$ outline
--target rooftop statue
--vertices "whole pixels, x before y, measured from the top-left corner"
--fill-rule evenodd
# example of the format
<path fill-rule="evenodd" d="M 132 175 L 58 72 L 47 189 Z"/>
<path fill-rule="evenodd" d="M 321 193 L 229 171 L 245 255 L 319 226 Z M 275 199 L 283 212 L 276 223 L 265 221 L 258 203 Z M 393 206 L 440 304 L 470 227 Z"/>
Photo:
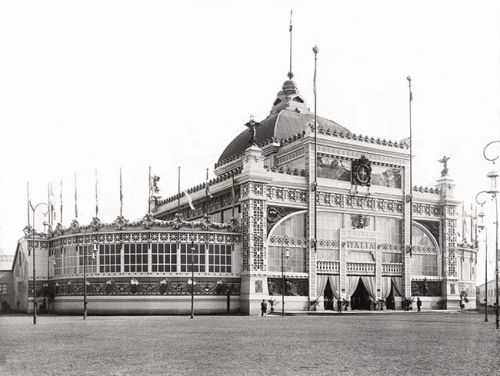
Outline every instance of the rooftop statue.
<path fill-rule="evenodd" d="M 438 162 L 443 163 L 443 170 L 441 172 L 441 177 L 444 177 L 448 175 L 448 169 L 447 164 L 448 160 L 451 158 L 451 155 L 447 157 L 445 156 L 444 155 L 442 159 L 438 160 Z"/>

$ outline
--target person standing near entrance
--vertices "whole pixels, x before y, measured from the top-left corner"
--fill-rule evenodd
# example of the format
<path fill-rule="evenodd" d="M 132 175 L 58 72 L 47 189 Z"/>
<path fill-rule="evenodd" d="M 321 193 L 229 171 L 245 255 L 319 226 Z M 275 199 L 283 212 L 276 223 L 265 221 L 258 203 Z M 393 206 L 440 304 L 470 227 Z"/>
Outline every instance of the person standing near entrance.
<path fill-rule="evenodd" d="M 339 298 L 337 301 L 337 309 L 338 313 L 341 313 L 342 311 L 342 300 Z"/>
<path fill-rule="evenodd" d="M 417 301 L 417 306 L 418 312 L 421 312 L 421 308 L 422 302 L 418 296 Z"/>
<path fill-rule="evenodd" d="M 264 299 L 263 301 L 262 299 L 261 308 L 261 316 L 265 316 L 267 312 L 267 304 Z"/>

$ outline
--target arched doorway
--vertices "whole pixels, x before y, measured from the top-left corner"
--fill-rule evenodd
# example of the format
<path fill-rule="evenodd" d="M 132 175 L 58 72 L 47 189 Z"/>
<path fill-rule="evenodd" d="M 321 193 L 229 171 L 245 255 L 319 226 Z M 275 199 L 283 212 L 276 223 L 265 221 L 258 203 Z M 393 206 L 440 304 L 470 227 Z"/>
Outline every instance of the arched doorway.
<path fill-rule="evenodd" d="M 334 293 L 332 289 L 329 281 L 327 281 L 324 292 L 324 309 L 327 310 L 334 310 Z"/>
<path fill-rule="evenodd" d="M 357 287 L 355 291 L 351 296 L 351 305 L 353 310 L 370 310 L 371 304 L 370 296 L 361 278 L 360 277 Z"/>

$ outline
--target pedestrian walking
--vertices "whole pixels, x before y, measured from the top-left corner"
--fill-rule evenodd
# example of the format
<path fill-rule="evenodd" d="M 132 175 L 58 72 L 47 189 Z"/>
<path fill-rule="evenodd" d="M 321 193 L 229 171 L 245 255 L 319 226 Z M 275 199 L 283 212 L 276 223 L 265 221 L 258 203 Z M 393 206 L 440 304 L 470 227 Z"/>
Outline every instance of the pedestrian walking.
<path fill-rule="evenodd" d="M 421 308 L 422 302 L 419 297 L 418 299 L 417 297 L 417 306 L 418 312 L 421 312 Z"/>
<path fill-rule="evenodd" d="M 267 304 L 264 299 L 263 301 L 262 299 L 261 308 L 261 316 L 265 316 L 267 313 Z"/>
<path fill-rule="evenodd" d="M 337 301 L 337 309 L 338 313 L 341 313 L 342 311 L 342 302 L 340 298 Z"/>

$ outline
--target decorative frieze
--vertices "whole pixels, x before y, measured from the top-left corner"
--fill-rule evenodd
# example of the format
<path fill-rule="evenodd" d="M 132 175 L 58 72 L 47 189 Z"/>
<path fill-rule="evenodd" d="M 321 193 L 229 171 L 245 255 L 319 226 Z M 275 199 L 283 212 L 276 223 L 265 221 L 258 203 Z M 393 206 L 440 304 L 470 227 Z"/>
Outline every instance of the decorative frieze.
<path fill-rule="evenodd" d="M 443 209 L 441 206 L 429 204 L 417 203 L 413 203 L 413 214 L 422 216 L 435 217 L 440 217 L 443 213 Z"/>
<path fill-rule="evenodd" d="M 273 201 L 278 201 L 292 203 L 300 203 L 304 204 L 307 203 L 308 194 L 306 190 L 295 189 L 279 187 L 271 186 L 266 186 L 266 194 L 265 194 L 267 198 Z"/>
<path fill-rule="evenodd" d="M 179 243 L 193 241 L 197 243 L 218 244 L 225 244 L 232 245 L 241 243 L 241 235 L 237 234 L 224 234 L 208 233 L 188 232 L 142 232 L 124 233 L 120 232 L 114 233 L 107 233 L 91 234 L 83 236 L 69 236 L 62 238 L 50 240 L 50 248 L 66 247 L 67 246 L 89 244 L 95 242 L 100 244 L 109 243 L 157 243 Z M 37 241 L 35 244 L 37 248 L 46 249 L 49 243 L 48 241 L 42 242 Z M 31 247 L 31 241 L 29 241 L 29 247 Z"/>
<path fill-rule="evenodd" d="M 317 199 L 317 203 L 321 206 L 336 207 L 341 208 L 388 212 L 391 213 L 402 213 L 402 201 L 375 198 L 371 197 L 347 195 L 338 193 L 318 192 Z"/>

